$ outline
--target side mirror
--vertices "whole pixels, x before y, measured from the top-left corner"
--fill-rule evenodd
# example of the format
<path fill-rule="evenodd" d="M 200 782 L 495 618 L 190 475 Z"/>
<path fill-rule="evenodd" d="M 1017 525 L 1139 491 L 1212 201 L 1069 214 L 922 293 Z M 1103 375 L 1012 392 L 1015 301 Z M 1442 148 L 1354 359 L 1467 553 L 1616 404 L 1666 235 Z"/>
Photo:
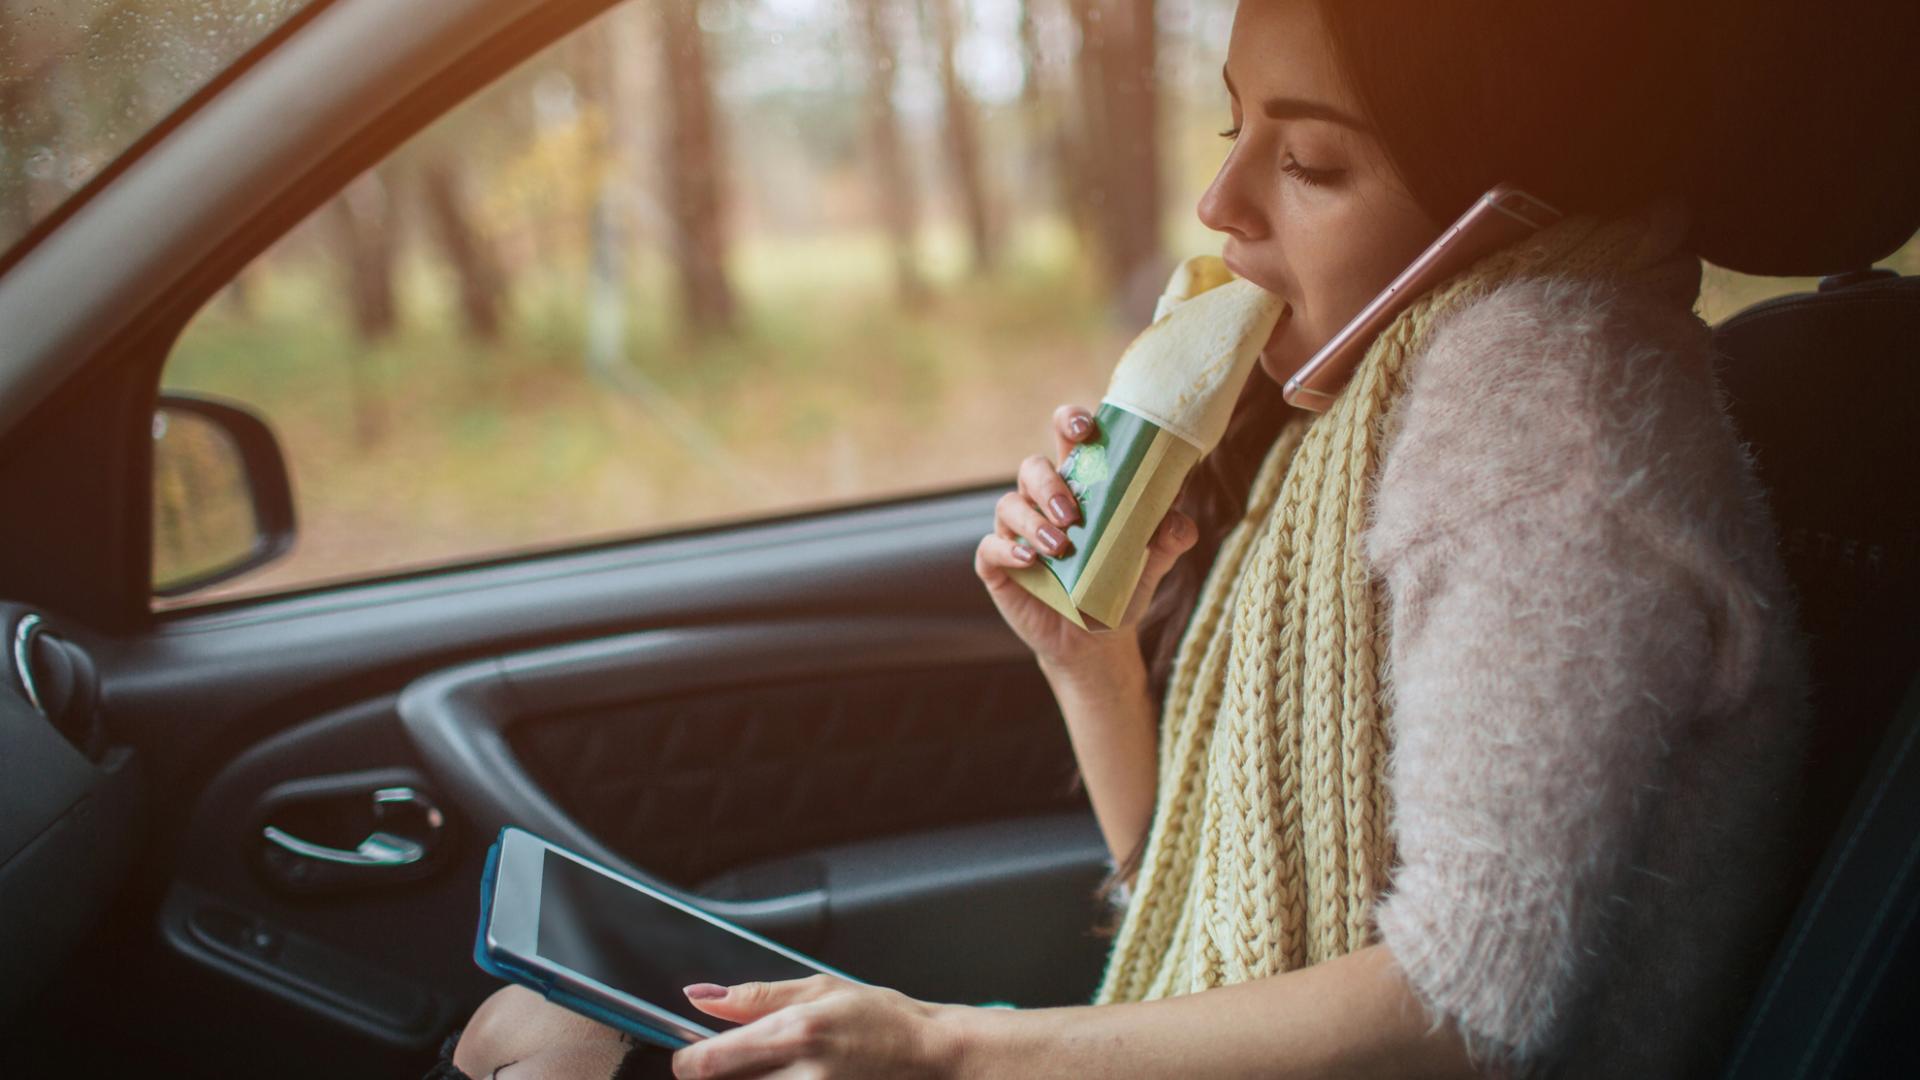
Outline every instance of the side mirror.
<path fill-rule="evenodd" d="M 157 597 L 175 597 L 225 581 L 274 561 L 290 549 L 296 532 L 291 487 L 284 458 L 269 427 L 259 416 L 236 404 L 196 395 L 164 394 L 153 417 L 152 593 Z"/>

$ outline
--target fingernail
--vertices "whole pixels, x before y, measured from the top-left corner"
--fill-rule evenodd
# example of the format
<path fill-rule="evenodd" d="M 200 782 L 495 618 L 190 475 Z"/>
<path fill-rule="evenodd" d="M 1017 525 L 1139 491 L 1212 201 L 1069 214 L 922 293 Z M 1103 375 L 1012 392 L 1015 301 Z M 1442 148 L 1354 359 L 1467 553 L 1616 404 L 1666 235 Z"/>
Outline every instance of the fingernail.
<path fill-rule="evenodd" d="M 1013 546 L 1012 557 L 1018 562 L 1025 564 L 1031 564 L 1037 556 L 1031 548 L 1017 543 Z"/>
<path fill-rule="evenodd" d="M 1069 420 L 1069 432 L 1075 438 L 1085 438 L 1091 430 L 1091 424 L 1085 416 L 1076 416 Z"/>
<path fill-rule="evenodd" d="M 1072 523 L 1075 517 L 1073 503 L 1064 495 L 1055 495 L 1049 501 L 1049 508 L 1057 523 L 1064 526 Z"/>
<path fill-rule="evenodd" d="M 710 983 L 697 983 L 684 987 L 683 992 L 689 999 L 698 1000 L 712 1000 L 725 997 L 728 992 L 726 987 Z"/>
<path fill-rule="evenodd" d="M 1039 538 L 1048 549 L 1056 554 L 1060 554 L 1064 552 L 1066 545 L 1066 537 L 1057 530 L 1049 526 L 1042 526 L 1038 531 Z"/>

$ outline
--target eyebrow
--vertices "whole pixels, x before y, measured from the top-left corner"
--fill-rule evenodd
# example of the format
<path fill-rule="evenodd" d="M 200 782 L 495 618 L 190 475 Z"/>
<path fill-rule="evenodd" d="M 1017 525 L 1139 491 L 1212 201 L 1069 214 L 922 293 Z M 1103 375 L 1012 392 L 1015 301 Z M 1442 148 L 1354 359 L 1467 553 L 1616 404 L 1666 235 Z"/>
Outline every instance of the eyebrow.
<path fill-rule="evenodd" d="M 1325 103 L 1300 98 L 1274 97 L 1262 102 L 1260 112 L 1270 119 L 1315 119 L 1342 125 L 1362 134 L 1370 130 L 1365 123 L 1345 112 Z M 1224 64 L 1221 72 L 1229 93 L 1237 99 L 1238 94 Z"/>

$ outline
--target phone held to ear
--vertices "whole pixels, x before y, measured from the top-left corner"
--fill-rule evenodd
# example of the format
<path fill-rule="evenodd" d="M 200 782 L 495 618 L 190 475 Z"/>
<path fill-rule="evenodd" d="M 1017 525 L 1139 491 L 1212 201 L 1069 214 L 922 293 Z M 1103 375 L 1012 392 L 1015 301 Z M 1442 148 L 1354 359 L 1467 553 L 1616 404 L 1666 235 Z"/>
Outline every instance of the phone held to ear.
<path fill-rule="evenodd" d="M 480 916 L 475 945 L 475 963 L 493 975 L 529 986 L 553 1002 L 671 1050 L 739 1025 L 699 1011 L 685 998 L 681 987 L 695 982 L 734 983 L 799 978 L 823 972 L 856 982 L 860 981 L 517 828 L 505 827 L 489 850 L 482 879 Z"/>
<path fill-rule="evenodd" d="M 1499 184 L 1483 195 L 1283 385 L 1284 400 L 1297 407 L 1321 413 L 1330 407 L 1377 335 L 1415 300 L 1486 255 L 1518 241 L 1558 221 L 1564 215 L 1541 200 L 1509 184 Z"/>

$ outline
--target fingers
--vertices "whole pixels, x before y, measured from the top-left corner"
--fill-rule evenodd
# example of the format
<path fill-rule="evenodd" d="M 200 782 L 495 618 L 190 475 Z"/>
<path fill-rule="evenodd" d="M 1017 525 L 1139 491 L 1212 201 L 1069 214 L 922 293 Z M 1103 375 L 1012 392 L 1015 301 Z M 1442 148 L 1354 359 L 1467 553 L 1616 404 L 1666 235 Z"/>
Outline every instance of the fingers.
<path fill-rule="evenodd" d="M 746 982 L 724 987 L 709 983 L 698 983 L 684 988 L 690 1002 L 705 1013 L 741 1023 L 745 1023 L 791 1004 L 815 1000 L 833 989 L 842 982 L 824 973 L 803 978 L 768 982 Z"/>
<path fill-rule="evenodd" d="M 1074 446 L 1097 437 L 1098 432 L 1097 421 L 1086 409 L 1073 405 L 1060 405 L 1053 414 L 1051 425 L 1055 442 L 1056 459 L 1063 461 Z"/>
<path fill-rule="evenodd" d="M 996 533 L 983 537 L 976 549 L 975 574 L 993 591 L 1008 583 L 1007 570 L 1034 565 L 1038 557 L 1033 549 Z"/>
<path fill-rule="evenodd" d="M 1038 508 L 1044 515 L 1047 522 L 1061 530 L 1080 521 L 1080 507 L 1064 479 L 1047 458 L 1035 455 L 1021 462 L 1017 477 L 1018 490 L 1034 508 Z"/>
<path fill-rule="evenodd" d="M 1148 547 L 1150 564 L 1156 556 L 1163 557 L 1167 565 L 1192 548 L 1198 539 L 1198 528 L 1193 519 L 1178 509 L 1170 509 L 1164 517 L 1151 538 Z"/>
<path fill-rule="evenodd" d="M 1056 557 L 1064 556 L 1072 550 L 1072 545 L 1063 530 L 1056 527 L 1034 507 L 1027 497 L 1018 492 L 1007 492 L 996 505 L 995 522 L 995 534 L 1008 539 L 1025 538 L 1032 547 L 1045 554 Z"/>
<path fill-rule="evenodd" d="M 832 1018 L 820 998 L 842 984 L 826 975 L 775 983 L 743 983 L 730 988 L 725 1003 L 740 1006 L 740 1014 L 732 1018 L 746 1020 L 748 1012 L 758 1013 L 741 1027 L 677 1050 L 671 1059 L 674 1076 L 681 1078 L 757 1077 L 784 1066 L 795 1066 L 820 1056 L 826 1048 Z M 689 997 L 700 1009 L 719 1015 L 714 1002 Z M 818 979 L 825 981 L 813 986 L 802 986 Z M 751 1000 L 733 1001 L 736 996 Z"/>
<path fill-rule="evenodd" d="M 1191 518 L 1177 510 L 1169 510 L 1149 542 L 1147 559 L 1141 582 L 1151 590 L 1171 568 L 1180 556 L 1192 548 L 1198 539 L 1198 528 Z"/>
<path fill-rule="evenodd" d="M 1015 491 L 1005 494 L 996 505 L 994 533 L 981 539 L 975 553 L 975 574 L 993 591 L 1009 585 L 1006 571 L 1033 565 L 1041 554 L 1060 557 L 1071 553 L 1074 545 L 1064 530 L 1081 521 L 1081 507 L 1069 486 L 1050 459 L 1037 455 L 1025 459 L 1018 468 Z M 1098 437 L 1097 419 L 1084 408 L 1064 404 L 1055 410 L 1050 421 L 1058 458 L 1063 461 L 1075 446 Z"/>
<path fill-rule="evenodd" d="M 825 1028 L 811 1006 L 804 1005 L 782 1010 L 733 1030 L 677 1050 L 671 1060 L 673 1075 L 681 1080 L 715 1080 L 764 1076 L 783 1067 L 793 1067 L 820 1053 Z"/>
<path fill-rule="evenodd" d="M 1192 549 L 1198 539 L 1198 527 L 1192 519 L 1178 510 L 1170 510 L 1154 533 L 1148 544 L 1147 559 L 1138 585 L 1123 622 L 1129 624 L 1136 623 L 1143 614 L 1162 580 L 1183 554 Z"/>

